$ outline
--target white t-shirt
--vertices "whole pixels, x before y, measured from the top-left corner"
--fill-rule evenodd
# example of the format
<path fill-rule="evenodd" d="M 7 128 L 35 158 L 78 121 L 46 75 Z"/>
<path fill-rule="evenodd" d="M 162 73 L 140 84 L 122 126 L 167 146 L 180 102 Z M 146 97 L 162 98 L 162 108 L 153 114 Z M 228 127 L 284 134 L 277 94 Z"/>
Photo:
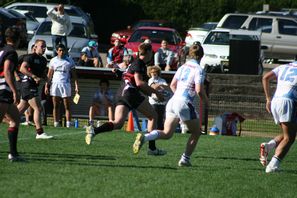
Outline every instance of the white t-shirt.
<path fill-rule="evenodd" d="M 70 83 L 70 71 L 75 68 L 75 64 L 72 58 L 68 57 L 68 56 L 64 58 L 60 59 L 57 55 L 56 57 L 52 58 L 49 64 L 49 68 L 54 70 L 53 78 L 52 79 L 52 83 Z"/>
<path fill-rule="evenodd" d="M 162 102 L 160 102 L 156 96 L 152 94 L 153 95 L 149 97 L 149 103 L 153 105 L 154 104 L 162 105 L 166 105 L 168 101 L 172 95 L 172 93 L 167 91 L 168 90 L 160 90 L 160 91 L 164 97 L 166 99 Z M 158 77 L 156 78 L 151 78 L 148 80 L 148 84 L 150 87 L 153 83 L 157 84 L 164 85 L 168 86 L 168 84 L 165 79 L 161 78 L 162 77 Z"/>
<path fill-rule="evenodd" d="M 195 86 L 197 84 L 203 84 L 205 79 L 205 73 L 196 60 L 192 59 L 188 61 L 178 69 L 173 78 L 177 79 L 177 87 L 173 97 L 183 98 L 189 102 L 193 102 L 196 95 Z"/>

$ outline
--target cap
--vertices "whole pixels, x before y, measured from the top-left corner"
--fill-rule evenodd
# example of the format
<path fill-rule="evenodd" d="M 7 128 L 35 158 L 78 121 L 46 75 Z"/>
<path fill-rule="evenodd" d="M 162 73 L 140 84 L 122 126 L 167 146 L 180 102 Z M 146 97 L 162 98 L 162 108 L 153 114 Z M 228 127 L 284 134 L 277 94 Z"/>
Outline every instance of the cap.
<path fill-rule="evenodd" d="M 97 47 L 97 42 L 96 42 L 92 40 L 93 41 L 89 41 L 88 45 L 89 47 L 93 47 L 93 48 Z"/>

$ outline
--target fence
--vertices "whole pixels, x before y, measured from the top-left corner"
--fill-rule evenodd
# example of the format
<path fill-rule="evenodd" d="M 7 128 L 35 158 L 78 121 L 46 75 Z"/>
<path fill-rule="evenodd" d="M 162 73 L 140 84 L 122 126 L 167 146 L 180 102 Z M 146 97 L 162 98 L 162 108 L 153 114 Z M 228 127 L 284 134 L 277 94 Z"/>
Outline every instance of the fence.
<path fill-rule="evenodd" d="M 236 112 L 242 115 L 246 119 L 242 124 L 242 135 L 247 136 L 273 136 L 279 132 L 279 127 L 274 124 L 272 117 L 269 113 L 266 112 L 265 105 L 265 98 L 262 86 L 261 79 L 263 77 L 256 75 L 247 75 L 215 74 L 208 74 L 209 86 L 208 90 L 209 92 L 210 105 L 208 111 L 208 117 L 207 127 L 208 131 L 213 124 L 214 117 L 222 114 L 225 112 Z M 110 69 L 77 67 L 77 71 L 79 80 L 81 99 L 78 105 L 72 105 L 73 115 L 87 115 L 89 106 L 91 102 L 94 92 L 98 86 L 99 79 L 105 78 L 110 80 L 110 85 L 115 93 L 120 83 L 120 81 L 115 78 Z M 162 72 L 162 77 L 166 79 L 169 84 L 173 76 L 174 72 Z M 202 109 L 203 119 L 204 120 L 206 110 Z"/>

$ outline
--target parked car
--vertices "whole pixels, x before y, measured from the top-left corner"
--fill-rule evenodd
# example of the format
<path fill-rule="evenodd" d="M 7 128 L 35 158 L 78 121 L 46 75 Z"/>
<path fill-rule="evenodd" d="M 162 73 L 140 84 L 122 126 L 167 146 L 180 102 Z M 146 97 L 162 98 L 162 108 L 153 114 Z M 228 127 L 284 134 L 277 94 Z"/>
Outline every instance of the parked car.
<path fill-rule="evenodd" d="M 0 8 L 0 24 L 1 28 L 2 41 L 0 41 L 0 45 L 3 45 L 4 43 L 4 33 L 7 28 L 11 26 L 13 26 L 17 27 L 20 31 L 20 47 L 26 46 L 27 44 L 27 35 L 26 20 L 25 16 L 18 16 L 11 13 L 10 12 L 9 10 L 4 8 Z"/>
<path fill-rule="evenodd" d="M 190 47 L 193 43 L 197 41 L 198 42 L 202 43 L 202 42 L 204 38 L 210 30 L 215 29 L 217 24 L 217 22 L 205 22 L 207 23 L 203 23 L 201 26 L 194 28 L 196 27 L 190 28 L 187 32 L 187 36 L 186 34 L 185 40 L 186 46 Z"/>
<path fill-rule="evenodd" d="M 34 33 L 38 27 L 40 23 L 38 22 L 30 12 L 26 11 L 19 10 L 7 9 L 10 13 L 18 17 L 26 18 L 27 37 L 27 41 L 29 42 L 33 36 Z"/>
<path fill-rule="evenodd" d="M 260 41 L 261 33 L 260 31 L 238 30 L 226 29 L 222 28 L 218 28 L 210 31 L 207 35 L 203 41 L 202 46 L 204 50 L 204 55 L 200 63 L 201 67 L 205 69 L 208 72 L 224 73 L 228 73 L 230 68 L 229 67 L 230 40 L 230 39 L 241 40 L 249 40 Z M 263 56 L 260 51 L 261 43 L 259 49 L 260 52 L 259 57 L 259 73 L 262 73 L 262 66 Z"/>
<path fill-rule="evenodd" d="M 121 42 L 125 44 L 131 35 L 137 28 L 142 27 L 169 27 L 173 28 L 173 24 L 168 21 L 164 20 L 140 20 L 136 22 L 131 26 L 127 26 L 127 29 L 118 30 L 118 31 L 112 33 L 110 40 L 110 42 L 113 46 L 115 40 L 119 38 Z"/>
<path fill-rule="evenodd" d="M 153 51 L 156 52 L 161 46 L 161 41 L 165 39 L 168 43 L 168 48 L 169 48 L 175 53 L 173 67 L 174 68 L 176 69 L 179 65 L 180 61 L 180 57 L 183 49 L 184 43 L 178 32 L 174 29 L 173 28 L 157 27 L 140 27 L 134 31 L 125 45 L 125 47 L 132 50 L 134 55 L 136 55 L 138 51 L 138 46 L 147 39 L 150 39 Z"/>
<path fill-rule="evenodd" d="M 69 54 L 74 60 L 76 62 L 79 60 L 81 51 L 83 47 L 87 46 L 88 42 L 92 39 L 93 39 L 89 33 L 86 26 L 84 24 L 78 23 L 72 23 L 73 27 L 73 29 L 69 35 L 67 36 L 68 52 Z M 46 41 L 46 48 L 45 55 L 48 60 L 52 58 L 54 48 L 53 50 L 51 31 L 51 27 L 52 23 L 50 20 L 45 20 L 45 21 L 41 23 L 28 45 L 28 54 L 31 50 L 31 47 L 34 43 L 36 39 L 42 39 Z"/>
<path fill-rule="evenodd" d="M 5 8 L 17 10 L 21 10 L 30 11 L 33 15 L 40 23 L 46 19 L 47 17 L 47 11 L 55 6 L 57 6 L 57 4 L 49 3 L 43 3 L 21 2 L 18 2 L 7 5 Z M 64 7 L 65 12 L 70 16 L 70 20 L 75 23 L 82 23 L 86 25 L 91 33 L 94 33 L 94 24 L 90 14 L 86 13 L 80 8 L 76 6 L 72 5 L 67 5 L 67 3 Z"/>
<path fill-rule="evenodd" d="M 289 17 L 269 15 L 246 14 L 232 13 L 224 15 L 222 19 L 218 23 L 217 27 L 224 28 L 237 29 L 258 30 L 262 32 L 261 37 L 261 42 L 263 46 L 266 46 L 267 50 L 264 50 L 264 54 L 265 58 L 274 59 L 295 59 L 297 54 L 297 19 L 293 17 Z"/>

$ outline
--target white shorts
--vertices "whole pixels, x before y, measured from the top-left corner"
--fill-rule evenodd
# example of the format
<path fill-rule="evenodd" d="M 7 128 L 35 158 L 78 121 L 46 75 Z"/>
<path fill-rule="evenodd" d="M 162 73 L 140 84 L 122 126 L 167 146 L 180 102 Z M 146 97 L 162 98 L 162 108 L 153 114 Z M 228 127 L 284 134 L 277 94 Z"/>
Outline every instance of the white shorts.
<path fill-rule="evenodd" d="M 63 97 L 61 98 L 71 97 L 71 84 L 69 83 L 52 83 L 50 90 L 50 95 L 52 96 Z"/>
<path fill-rule="evenodd" d="M 275 123 L 277 124 L 285 122 L 291 122 L 296 123 L 296 102 L 292 101 L 294 100 L 279 98 L 275 98 L 277 99 L 273 99 L 271 103 L 271 111 L 274 118 Z"/>
<path fill-rule="evenodd" d="M 181 98 L 182 99 L 176 98 L 171 98 L 168 102 L 166 106 L 166 118 L 168 117 L 174 118 L 178 118 L 182 121 L 185 121 L 197 119 L 199 118 L 199 116 L 192 103 L 188 102 Z"/>

